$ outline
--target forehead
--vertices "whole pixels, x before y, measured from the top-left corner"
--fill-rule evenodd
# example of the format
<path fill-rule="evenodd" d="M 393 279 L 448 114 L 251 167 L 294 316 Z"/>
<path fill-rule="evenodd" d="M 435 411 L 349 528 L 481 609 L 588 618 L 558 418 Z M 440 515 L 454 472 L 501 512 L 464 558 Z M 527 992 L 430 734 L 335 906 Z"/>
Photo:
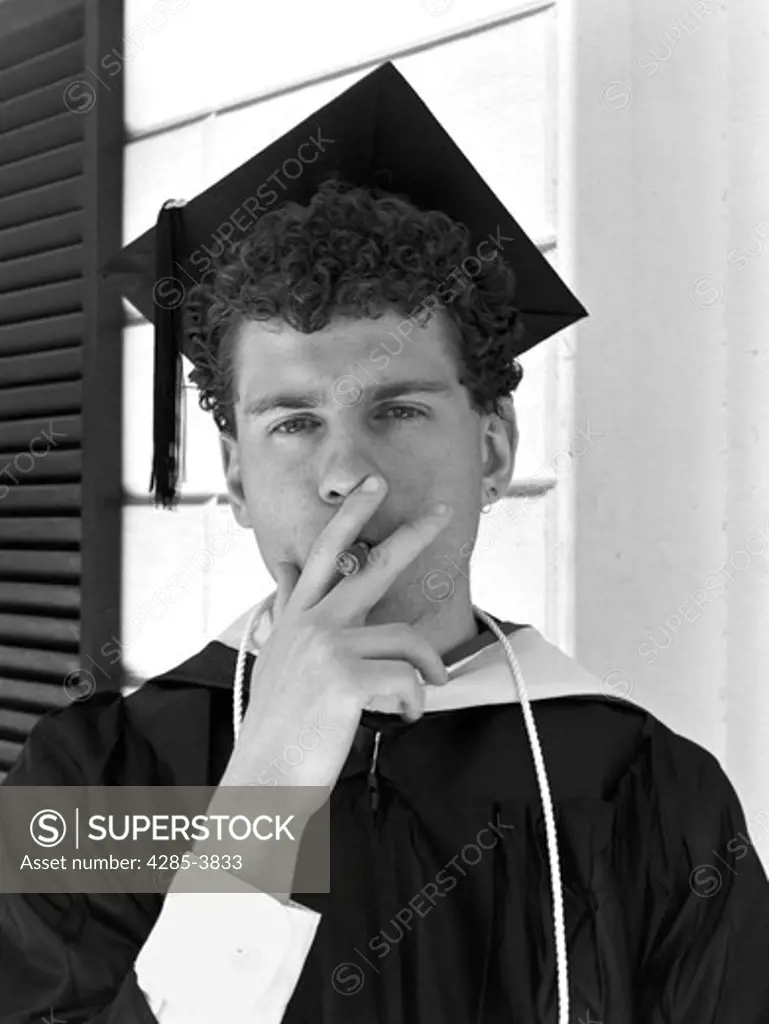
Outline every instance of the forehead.
<path fill-rule="evenodd" d="M 325 386 L 348 374 L 355 374 L 364 386 L 416 376 L 430 376 L 458 386 L 456 354 L 458 350 L 458 330 L 448 318 L 438 313 L 422 328 L 395 313 L 388 312 L 377 319 L 333 318 L 327 327 L 311 334 L 302 333 L 283 321 L 247 321 L 239 326 L 234 338 L 234 363 L 240 397 L 251 397 L 259 390 L 274 387 L 277 383 L 300 386 Z M 403 326 L 404 334 L 398 331 L 398 324 Z"/>

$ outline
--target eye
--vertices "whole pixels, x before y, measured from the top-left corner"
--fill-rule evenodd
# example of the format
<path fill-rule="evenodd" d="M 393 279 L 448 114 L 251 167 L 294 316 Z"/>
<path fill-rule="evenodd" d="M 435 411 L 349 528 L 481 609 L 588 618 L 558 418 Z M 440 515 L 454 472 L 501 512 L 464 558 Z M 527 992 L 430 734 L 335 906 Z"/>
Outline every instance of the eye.
<path fill-rule="evenodd" d="M 425 418 L 427 415 L 426 411 L 418 407 L 407 405 L 393 405 L 384 410 L 385 414 L 394 413 L 404 413 L 407 415 L 397 415 L 395 419 L 404 419 Z"/>
<path fill-rule="evenodd" d="M 292 429 L 298 426 L 312 422 L 311 417 L 307 416 L 296 416 L 280 423 L 270 431 L 270 434 L 278 433 L 286 435 L 292 435 L 300 432 L 300 429 Z"/>

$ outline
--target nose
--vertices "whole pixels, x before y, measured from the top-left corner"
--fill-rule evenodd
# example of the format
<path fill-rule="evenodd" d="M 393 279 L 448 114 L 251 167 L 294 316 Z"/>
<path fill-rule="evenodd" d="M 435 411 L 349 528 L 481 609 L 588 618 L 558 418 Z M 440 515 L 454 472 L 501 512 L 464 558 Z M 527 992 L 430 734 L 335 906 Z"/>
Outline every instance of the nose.
<path fill-rule="evenodd" d="M 318 484 L 318 493 L 321 500 L 330 505 L 339 505 L 351 491 L 361 484 L 364 478 L 373 473 L 381 474 L 370 452 L 366 451 L 362 442 L 361 429 L 330 432 L 327 441 L 327 451 L 317 451 L 316 456 L 319 461 Z"/>

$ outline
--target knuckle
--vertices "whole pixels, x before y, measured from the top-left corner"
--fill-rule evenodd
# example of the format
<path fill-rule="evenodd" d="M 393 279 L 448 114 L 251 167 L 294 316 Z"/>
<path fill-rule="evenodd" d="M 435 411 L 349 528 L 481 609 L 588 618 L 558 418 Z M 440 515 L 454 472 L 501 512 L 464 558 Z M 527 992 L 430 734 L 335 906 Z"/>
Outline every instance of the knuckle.
<path fill-rule="evenodd" d="M 394 640 L 405 645 L 410 649 L 419 644 L 426 642 L 412 625 L 405 623 L 394 623 L 391 625 Z"/>
<path fill-rule="evenodd" d="M 412 626 L 404 623 L 398 624 L 397 637 L 398 641 L 408 653 L 424 662 L 434 664 L 440 659 L 437 653 L 427 639 Z"/>
<path fill-rule="evenodd" d="M 373 548 L 369 553 L 367 557 L 367 567 L 381 569 L 387 569 L 392 561 L 392 552 L 384 545 L 380 545 Z"/>
<path fill-rule="evenodd" d="M 331 629 L 324 625 L 314 625 L 309 631 L 309 635 L 307 638 L 308 646 L 311 646 L 315 657 L 322 661 L 335 661 L 339 659 L 338 643 L 338 639 Z"/>
<path fill-rule="evenodd" d="M 354 681 L 346 676 L 339 677 L 334 697 L 335 703 L 335 711 L 344 715 L 360 708 L 364 702 L 362 699 L 364 692 L 358 681 Z"/>
<path fill-rule="evenodd" d="M 298 656 L 305 659 L 309 656 L 312 661 L 318 661 L 320 656 L 330 654 L 333 643 L 333 635 L 330 628 L 314 614 L 305 612 L 291 621 L 283 624 L 286 628 L 290 628 L 290 649 L 293 656 Z"/>
<path fill-rule="evenodd" d="M 396 622 L 391 624 L 392 629 L 398 636 L 407 640 L 412 640 L 415 638 L 420 638 L 420 634 L 416 630 L 411 624 L 404 622 Z"/>
<path fill-rule="evenodd" d="M 312 557 L 319 560 L 325 560 L 332 557 L 336 557 L 337 552 L 334 547 L 329 538 L 321 535 L 315 542 L 312 548 Z"/>
<path fill-rule="evenodd" d="M 404 663 L 399 671 L 397 679 L 397 686 L 410 695 L 418 695 L 421 691 L 414 666 L 410 664 Z"/>
<path fill-rule="evenodd" d="M 420 713 L 424 712 L 425 704 L 425 698 L 423 690 L 414 682 L 412 686 L 408 688 L 405 695 L 410 706 L 415 709 Z"/>

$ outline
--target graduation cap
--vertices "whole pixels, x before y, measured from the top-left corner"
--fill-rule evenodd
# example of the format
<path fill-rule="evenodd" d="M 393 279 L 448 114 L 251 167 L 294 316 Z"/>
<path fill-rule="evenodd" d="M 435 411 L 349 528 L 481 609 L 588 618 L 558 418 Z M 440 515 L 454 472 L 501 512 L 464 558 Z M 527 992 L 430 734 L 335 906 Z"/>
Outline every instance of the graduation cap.
<path fill-rule="evenodd" d="M 178 469 L 181 351 L 195 362 L 183 333 L 183 300 L 187 289 L 198 284 L 211 264 L 209 255 L 250 232 L 260 214 L 289 201 L 307 204 L 322 182 L 334 177 L 354 186 L 373 187 L 404 196 L 422 210 L 440 210 L 468 228 L 473 249 L 489 238 L 496 239 L 516 277 L 515 301 L 518 313 L 515 357 L 588 314 L 401 74 L 390 62 L 383 64 L 251 159 L 186 204 L 170 201 L 162 207 L 156 224 L 105 265 L 102 274 L 116 283 L 128 300 L 155 325 L 153 464 L 150 488 L 155 487 L 156 504 L 174 505 Z"/>

